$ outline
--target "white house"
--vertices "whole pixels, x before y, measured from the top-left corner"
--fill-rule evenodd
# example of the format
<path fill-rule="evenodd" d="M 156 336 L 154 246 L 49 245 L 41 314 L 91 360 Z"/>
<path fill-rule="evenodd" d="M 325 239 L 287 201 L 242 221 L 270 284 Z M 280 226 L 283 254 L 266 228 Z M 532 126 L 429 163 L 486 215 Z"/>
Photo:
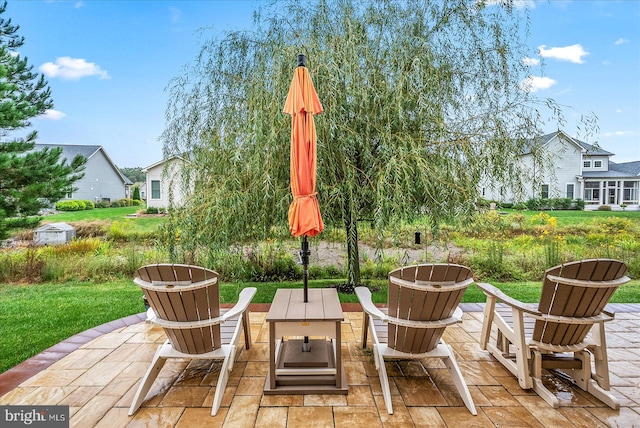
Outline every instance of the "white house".
<path fill-rule="evenodd" d="M 544 150 L 550 163 L 542 166 L 535 164 L 530 150 L 521 156 L 521 165 L 524 176 L 538 178 L 536 186 L 532 183 L 526 195 L 514 196 L 518 193 L 505 186 L 489 186 L 487 181 L 481 185 L 481 194 L 484 199 L 506 202 L 522 202 L 530 198 L 559 198 L 582 199 L 586 202 L 585 209 L 596 209 L 602 205 L 608 205 L 615 209 L 622 209 L 623 204 L 629 210 L 640 210 L 640 161 L 616 164 L 610 161 L 612 153 L 571 137 L 561 130 L 541 137 L 533 143 L 531 147 Z"/>
<path fill-rule="evenodd" d="M 141 170 L 146 174 L 145 190 L 147 207 L 166 208 L 171 204 L 176 205 L 181 205 L 185 195 L 182 185 L 181 171 L 184 160 L 182 157 L 175 155 L 153 164 Z"/>

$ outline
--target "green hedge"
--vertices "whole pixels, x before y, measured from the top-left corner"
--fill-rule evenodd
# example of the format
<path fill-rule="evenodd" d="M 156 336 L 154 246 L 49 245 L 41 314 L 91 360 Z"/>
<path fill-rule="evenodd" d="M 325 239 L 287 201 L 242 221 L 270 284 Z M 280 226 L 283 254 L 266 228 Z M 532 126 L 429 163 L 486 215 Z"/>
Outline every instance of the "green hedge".
<path fill-rule="evenodd" d="M 74 211 L 91 210 L 95 208 L 95 206 L 93 202 L 89 200 L 66 200 L 64 201 L 59 201 L 56 205 L 56 210 L 61 211 Z"/>

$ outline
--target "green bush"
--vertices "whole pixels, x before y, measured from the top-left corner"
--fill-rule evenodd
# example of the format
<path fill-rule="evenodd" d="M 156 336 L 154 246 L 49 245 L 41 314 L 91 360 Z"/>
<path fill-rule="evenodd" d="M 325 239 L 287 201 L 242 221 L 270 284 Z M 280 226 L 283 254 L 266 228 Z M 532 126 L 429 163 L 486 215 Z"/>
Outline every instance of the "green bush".
<path fill-rule="evenodd" d="M 156 207 L 147 207 L 146 210 L 146 214 L 157 214 L 159 213 L 159 209 Z"/>
<path fill-rule="evenodd" d="M 611 211 L 611 206 L 607 205 L 602 205 L 598 207 L 598 211 Z"/>
<path fill-rule="evenodd" d="M 66 200 L 57 202 L 56 207 L 57 211 L 75 211 L 90 210 L 96 208 L 93 202 L 89 200 Z"/>
<path fill-rule="evenodd" d="M 111 206 L 111 205 L 110 201 L 99 201 L 95 203 L 95 208 L 110 208 Z"/>
<path fill-rule="evenodd" d="M 71 200 L 67 200 L 69 201 L 60 201 L 56 203 L 56 209 L 59 211 L 78 211 L 85 208 L 83 204 L 81 209 L 78 201 Z"/>

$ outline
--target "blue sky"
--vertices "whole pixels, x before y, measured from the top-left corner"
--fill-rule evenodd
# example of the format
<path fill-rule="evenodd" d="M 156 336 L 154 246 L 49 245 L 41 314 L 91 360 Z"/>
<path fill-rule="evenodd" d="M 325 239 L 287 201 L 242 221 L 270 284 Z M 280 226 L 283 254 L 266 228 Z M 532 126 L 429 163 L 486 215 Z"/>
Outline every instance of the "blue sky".
<path fill-rule="evenodd" d="M 102 145 L 118 167 L 146 167 L 162 159 L 162 148 L 159 138 L 164 128 L 164 113 L 168 97 L 165 89 L 172 78 L 181 75 L 183 67 L 194 60 L 202 43 L 216 32 L 249 28 L 252 21 L 252 12 L 258 1 L 196 1 L 182 0 L 94 1 L 10 0 L 4 16 L 20 26 L 20 35 L 25 36 L 25 44 L 20 51 L 37 69 L 45 74 L 51 88 L 55 106 L 47 115 L 32 120 L 33 128 L 39 132 L 39 143 Z M 563 128 L 568 133 L 590 143 L 598 142 L 602 148 L 615 154 L 613 162 L 640 161 L 640 1 L 591 0 L 551 1 L 523 1 L 520 5 L 531 10 L 531 33 L 526 41 L 532 53 L 526 60 L 532 64 L 532 77 L 527 87 L 542 99 L 553 98 L 564 107 L 567 123 Z M 581 117 L 593 114 L 598 117 L 599 133 L 593 137 L 580 132 L 577 124 Z"/>

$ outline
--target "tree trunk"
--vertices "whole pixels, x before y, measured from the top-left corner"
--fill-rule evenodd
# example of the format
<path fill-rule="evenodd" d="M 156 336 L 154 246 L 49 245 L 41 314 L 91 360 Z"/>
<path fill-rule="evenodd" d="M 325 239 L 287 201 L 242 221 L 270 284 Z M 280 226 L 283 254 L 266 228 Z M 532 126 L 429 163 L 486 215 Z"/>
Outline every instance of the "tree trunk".
<path fill-rule="evenodd" d="M 354 287 L 361 285 L 361 279 L 359 261 L 358 234 L 357 227 L 357 211 L 355 208 L 355 203 L 351 189 L 348 189 L 345 194 L 344 217 L 344 221 L 346 233 L 347 245 L 347 278 L 348 284 Z"/>

